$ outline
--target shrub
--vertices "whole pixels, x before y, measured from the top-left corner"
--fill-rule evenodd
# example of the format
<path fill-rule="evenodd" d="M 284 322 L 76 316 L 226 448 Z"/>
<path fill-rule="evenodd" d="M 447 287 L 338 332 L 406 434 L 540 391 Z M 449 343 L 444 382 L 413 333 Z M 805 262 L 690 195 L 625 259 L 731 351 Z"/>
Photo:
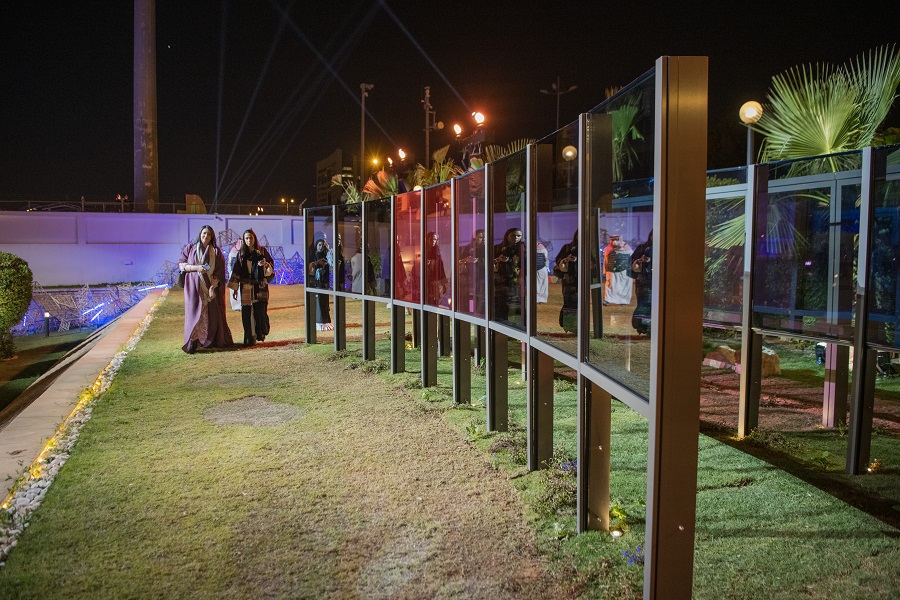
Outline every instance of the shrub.
<path fill-rule="evenodd" d="M 14 355 L 14 344 L 11 329 L 25 314 L 32 299 L 32 273 L 26 261 L 12 254 L 0 251 L 0 358 L 8 358 Z"/>

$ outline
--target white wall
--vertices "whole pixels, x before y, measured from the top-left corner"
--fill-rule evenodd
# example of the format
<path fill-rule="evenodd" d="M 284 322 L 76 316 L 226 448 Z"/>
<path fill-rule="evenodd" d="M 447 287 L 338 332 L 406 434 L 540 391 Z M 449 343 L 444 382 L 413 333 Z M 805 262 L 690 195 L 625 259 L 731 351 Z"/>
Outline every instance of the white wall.
<path fill-rule="evenodd" d="M 36 282 L 46 286 L 80 286 L 86 284 L 151 281 L 166 261 L 177 262 L 183 245 L 196 239 L 201 226 L 209 224 L 217 234 L 229 228 L 239 235 L 246 229 L 252 228 L 262 240 L 264 235 L 270 247 L 282 246 L 285 259 L 297 252 L 304 256 L 302 218 L 297 216 L 200 215 L 194 214 L 137 214 L 103 213 L 0 212 L 0 250 L 17 255 L 28 262 Z"/>

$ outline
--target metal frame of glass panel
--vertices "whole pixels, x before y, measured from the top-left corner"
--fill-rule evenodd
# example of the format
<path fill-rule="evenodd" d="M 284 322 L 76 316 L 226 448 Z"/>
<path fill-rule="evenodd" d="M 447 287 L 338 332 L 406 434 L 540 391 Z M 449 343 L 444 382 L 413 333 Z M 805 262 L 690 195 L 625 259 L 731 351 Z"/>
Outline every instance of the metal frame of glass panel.
<path fill-rule="evenodd" d="M 553 360 L 557 360 L 577 372 L 579 393 L 578 466 L 578 529 L 608 527 L 609 464 L 608 453 L 610 401 L 613 396 L 648 419 L 650 425 L 644 598 L 689 597 L 692 584 L 699 406 L 699 361 L 702 315 L 703 270 L 690 265 L 703 264 L 703 215 L 706 138 L 707 59 L 700 57 L 661 57 L 652 72 L 655 93 L 653 249 L 661 267 L 653 269 L 652 328 L 649 395 L 639 394 L 589 362 L 588 343 L 591 336 L 591 260 L 579 260 L 576 353 L 568 352 L 536 336 L 535 254 L 535 169 L 540 159 L 537 145 L 529 146 L 526 153 L 526 272 L 523 329 L 493 320 L 494 280 L 485 272 L 487 321 L 425 303 L 425 192 L 419 196 L 422 213 L 419 224 L 419 303 L 398 300 L 392 288 L 394 319 L 407 307 L 422 312 L 423 387 L 432 384 L 425 357 L 439 316 L 486 326 L 487 416 L 489 430 L 505 430 L 508 418 L 506 400 L 507 342 L 516 339 L 527 347 L 528 427 L 529 468 L 540 468 L 552 454 Z M 591 141 L 611 147 L 610 126 L 601 119 L 582 114 L 577 124 L 578 174 L 575 195 L 578 199 L 579 257 L 591 256 L 587 194 L 605 184 L 588 175 Z M 496 172 L 500 165 L 490 164 L 485 171 L 486 239 L 494 246 Z M 395 328 L 392 343 L 396 349 L 406 344 Z M 455 370 L 471 358 L 467 356 L 454 355 Z M 394 243 L 398 207 L 394 204 L 391 236 Z M 593 159 L 605 163 L 610 155 L 598 150 Z M 451 264 L 456 265 L 457 243 L 451 244 Z M 329 290 L 336 302 L 348 293 Z M 457 222 L 451 217 L 451 236 L 455 241 Z M 666 261 L 664 257 L 677 255 L 678 259 Z"/>

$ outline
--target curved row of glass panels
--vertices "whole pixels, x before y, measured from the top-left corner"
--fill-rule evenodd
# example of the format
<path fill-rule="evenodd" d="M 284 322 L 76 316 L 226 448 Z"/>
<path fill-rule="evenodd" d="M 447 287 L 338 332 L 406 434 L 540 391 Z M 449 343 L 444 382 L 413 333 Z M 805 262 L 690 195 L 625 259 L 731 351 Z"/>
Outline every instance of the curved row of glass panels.
<path fill-rule="evenodd" d="M 422 190 L 355 205 L 307 209 L 308 288 L 387 299 L 450 314 L 483 326 L 490 320 L 524 341 L 529 334 L 576 360 L 584 361 L 646 399 L 649 395 L 653 254 L 653 76 L 651 72 L 590 112 L 584 121 L 573 123 L 521 151 L 447 182 Z M 861 184 L 859 153 L 758 166 L 756 213 L 752 326 L 768 331 L 852 342 Z M 708 173 L 704 320 L 708 325 L 735 326 L 741 323 L 745 247 L 746 168 Z M 870 252 L 869 342 L 890 348 L 900 348 L 895 334 L 900 323 L 898 264 L 900 225 L 900 180 L 896 147 L 874 149 L 875 163 L 883 166 L 872 187 L 874 210 Z M 579 354 L 579 323 L 590 323 L 582 337 L 585 351 Z M 835 164 L 848 170 L 829 171 Z M 589 316 L 580 321 L 579 308 Z"/>
<path fill-rule="evenodd" d="M 763 330 L 848 343 L 854 339 L 861 206 L 864 192 L 873 207 L 868 260 L 868 342 L 886 348 L 900 348 L 896 333 L 900 318 L 898 306 L 898 237 L 900 230 L 900 150 L 896 145 L 872 149 L 873 185 L 862 189 L 862 151 L 760 165 L 755 202 L 756 237 L 753 246 L 752 326 Z M 741 323 L 743 276 L 745 265 L 745 202 L 749 193 L 744 174 L 717 172 L 708 175 L 706 265 L 704 320 L 707 324 L 733 326 Z"/>

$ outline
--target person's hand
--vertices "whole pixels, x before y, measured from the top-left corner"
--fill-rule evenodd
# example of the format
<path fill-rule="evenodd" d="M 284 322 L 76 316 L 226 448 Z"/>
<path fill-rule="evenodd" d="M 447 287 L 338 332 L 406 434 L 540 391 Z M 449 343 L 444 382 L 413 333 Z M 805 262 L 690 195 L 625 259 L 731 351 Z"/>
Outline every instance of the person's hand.
<path fill-rule="evenodd" d="M 211 287 L 209 289 L 209 298 L 210 300 L 214 300 L 215 298 L 215 288 Z"/>
<path fill-rule="evenodd" d="M 238 294 L 237 290 L 233 290 L 232 295 L 233 299 L 236 300 L 238 299 Z"/>

